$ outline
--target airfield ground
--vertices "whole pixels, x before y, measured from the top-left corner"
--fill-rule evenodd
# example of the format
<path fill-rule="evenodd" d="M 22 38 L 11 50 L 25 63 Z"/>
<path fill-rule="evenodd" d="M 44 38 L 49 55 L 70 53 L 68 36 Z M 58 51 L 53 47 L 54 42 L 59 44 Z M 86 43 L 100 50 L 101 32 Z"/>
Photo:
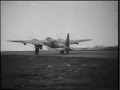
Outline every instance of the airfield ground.
<path fill-rule="evenodd" d="M 59 52 L 50 52 L 44 51 L 39 53 L 39 55 L 34 55 L 34 52 L 2 52 L 1 55 L 1 87 L 5 89 L 9 88 L 14 89 L 26 89 L 53 90 L 118 90 L 118 52 L 116 51 L 76 51 L 70 52 L 70 55 L 60 55 Z"/>

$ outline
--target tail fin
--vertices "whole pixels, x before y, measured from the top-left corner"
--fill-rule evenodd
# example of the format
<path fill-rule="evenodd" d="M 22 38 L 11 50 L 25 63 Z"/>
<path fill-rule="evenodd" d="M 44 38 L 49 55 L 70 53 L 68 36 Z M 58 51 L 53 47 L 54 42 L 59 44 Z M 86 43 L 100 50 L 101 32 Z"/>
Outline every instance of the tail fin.
<path fill-rule="evenodd" d="M 65 44 L 68 48 L 69 46 L 70 40 L 69 36 L 69 32 L 66 39 L 66 42 Z"/>

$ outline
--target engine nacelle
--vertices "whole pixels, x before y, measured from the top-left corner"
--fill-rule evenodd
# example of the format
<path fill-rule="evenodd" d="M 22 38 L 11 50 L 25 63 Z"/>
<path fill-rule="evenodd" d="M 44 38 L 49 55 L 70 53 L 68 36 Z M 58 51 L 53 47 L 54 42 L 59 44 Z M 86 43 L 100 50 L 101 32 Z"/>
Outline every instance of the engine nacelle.
<path fill-rule="evenodd" d="M 43 45 L 35 45 L 35 48 L 42 49 Z"/>
<path fill-rule="evenodd" d="M 74 43 L 78 45 L 79 43 L 78 42 Z"/>
<path fill-rule="evenodd" d="M 42 49 L 43 45 L 39 45 L 39 48 Z"/>
<path fill-rule="evenodd" d="M 25 45 L 26 45 L 26 43 L 22 43 Z"/>

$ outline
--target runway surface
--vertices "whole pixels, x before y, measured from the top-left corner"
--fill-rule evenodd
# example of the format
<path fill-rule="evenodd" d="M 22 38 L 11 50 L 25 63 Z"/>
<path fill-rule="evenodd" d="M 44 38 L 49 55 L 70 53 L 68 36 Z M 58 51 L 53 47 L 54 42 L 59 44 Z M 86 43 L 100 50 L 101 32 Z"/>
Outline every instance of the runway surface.
<path fill-rule="evenodd" d="M 118 58 L 118 52 L 116 51 L 71 51 L 70 54 L 66 54 L 66 51 L 64 54 L 60 54 L 60 52 L 54 51 L 40 51 L 38 55 L 35 55 L 34 51 L 6 51 L 8 52 L 3 52 L 0 54 L 5 55 L 21 55 L 36 56 L 50 56 L 65 57 L 85 57 L 100 58 Z"/>
<path fill-rule="evenodd" d="M 12 89 L 26 89 L 53 90 L 118 90 L 118 52 L 116 51 L 75 51 L 69 53 L 71 54 L 67 55 L 60 55 L 59 52 L 48 52 L 44 51 L 39 53 L 39 55 L 34 55 L 34 52 L 2 52 L 1 55 L 1 85 L 3 89 L 11 88 Z"/>

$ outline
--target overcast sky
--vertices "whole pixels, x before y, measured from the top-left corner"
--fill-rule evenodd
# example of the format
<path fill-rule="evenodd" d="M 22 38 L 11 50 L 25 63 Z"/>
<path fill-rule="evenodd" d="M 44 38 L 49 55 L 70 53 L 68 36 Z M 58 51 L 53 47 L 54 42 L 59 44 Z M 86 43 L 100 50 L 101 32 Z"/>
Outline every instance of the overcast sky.
<path fill-rule="evenodd" d="M 92 39 L 92 41 L 85 42 L 81 43 L 77 46 L 75 47 L 92 47 L 96 45 L 113 46 L 118 45 L 118 1 L 1 1 L 1 50 L 3 51 L 18 50 L 16 51 L 23 50 L 34 50 L 34 46 L 30 45 L 24 46 L 23 44 L 11 42 L 7 42 L 6 40 L 30 40 L 34 38 L 41 40 L 43 40 L 47 37 L 49 36 L 56 39 L 61 38 L 66 39 L 67 33 L 70 33 L 70 39 Z"/>

